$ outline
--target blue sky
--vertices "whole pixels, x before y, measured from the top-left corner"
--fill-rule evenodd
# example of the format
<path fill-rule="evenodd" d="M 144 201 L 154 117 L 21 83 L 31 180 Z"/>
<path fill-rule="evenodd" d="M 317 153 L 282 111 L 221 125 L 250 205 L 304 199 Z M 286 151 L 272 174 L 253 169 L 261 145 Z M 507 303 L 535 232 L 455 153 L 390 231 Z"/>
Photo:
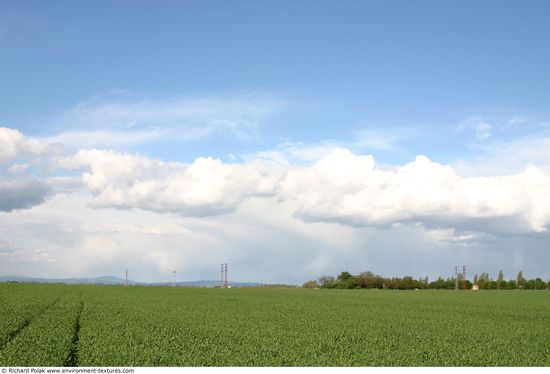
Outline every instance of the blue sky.
<path fill-rule="evenodd" d="M 550 83 L 547 15 L 550 7 L 545 1 L 453 2 L 427 1 L 350 1 L 343 4 L 335 1 L 258 3 L 252 2 L 95 2 L 86 4 L 60 1 L 55 3 L 33 2 L 3 2 L 1 15 L 0 60 L 4 90 L 0 94 L 2 122 L 30 133 L 46 133 L 52 129 L 43 129 L 40 122 L 97 95 L 105 95 L 117 90 L 155 97 L 182 95 L 196 96 L 226 94 L 242 91 L 264 91 L 289 103 L 279 114 L 265 123 L 265 137 L 245 147 L 261 148 L 283 139 L 298 142 L 319 142 L 327 139 L 348 140 L 364 127 L 425 127 L 437 134 L 446 131 L 472 115 L 496 116 L 547 115 Z M 203 145 L 214 156 L 225 157 L 219 143 Z M 453 151 L 448 143 L 444 150 L 433 149 L 434 153 L 445 157 L 445 150 Z"/>
<path fill-rule="evenodd" d="M 425 155 L 434 162 L 451 165 L 461 177 L 504 176 L 522 172 L 528 164 L 548 171 L 547 150 L 550 128 L 550 42 L 549 5 L 548 1 L 288 1 L 266 2 L 240 1 L 103 1 L 83 2 L 3 1 L 0 7 L 0 126 L 13 129 L 41 144 L 62 144 L 64 157 L 94 148 L 170 162 L 191 163 L 197 158 L 210 156 L 227 164 L 243 165 L 254 159 L 283 160 L 293 167 L 311 165 L 335 148 L 347 148 L 355 155 L 372 155 L 381 167 L 394 168 L 414 161 L 417 155 Z M 44 167 L 45 160 L 21 167 L 33 178 L 44 178 L 53 190 L 53 177 L 81 175 L 83 169 L 95 167 L 78 158 L 86 165 L 55 161 L 55 171 Z M 333 220 L 344 227 L 352 219 L 349 210 L 336 217 L 308 210 L 301 200 L 302 207 L 288 214 L 312 225 Z M 158 204 L 142 203 L 135 205 L 102 201 L 104 219 L 113 213 L 107 209 L 134 209 L 162 213 Z M 7 170 L 33 157 L 52 157 L 50 151 L 36 150 L 33 145 L 19 162 L 15 156 L 5 165 L 4 182 L 13 182 Z M 384 231 L 372 214 L 359 219 L 364 230 L 376 230 L 382 243 Z M 220 206 L 205 208 L 207 212 L 238 209 L 233 197 Z M 27 251 L 62 246 L 45 243 L 16 244 Z M 319 265 L 311 266 L 311 273 L 338 270 L 322 266 L 324 254 L 315 254 Z M 4 220 L 13 220 L 13 214 L 28 214 L 41 207 L 4 213 Z M 5 232 L 3 240 L 12 247 L 21 239 Z M 453 254 L 435 261 L 437 265 L 462 259 Z M 105 197 L 96 185 L 88 186 L 94 198 Z M 302 280 L 298 277 L 272 274 L 273 280 Z M 56 202 L 62 192 L 52 192 L 45 204 Z M 462 226 L 444 225 L 437 229 L 462 231 Z M 483 243 L 484 253 L 492 253 L 496 244 Z M 388 258 L 375 264 L 391 272 Z M 92 214 L 84 199 L 81 208 Z M 504 265 L 515 271 L 517 263 Z M 423 231 L 429 224 L 422 217 Z M 358 240 L 349 247 L 360 248 Z"/>

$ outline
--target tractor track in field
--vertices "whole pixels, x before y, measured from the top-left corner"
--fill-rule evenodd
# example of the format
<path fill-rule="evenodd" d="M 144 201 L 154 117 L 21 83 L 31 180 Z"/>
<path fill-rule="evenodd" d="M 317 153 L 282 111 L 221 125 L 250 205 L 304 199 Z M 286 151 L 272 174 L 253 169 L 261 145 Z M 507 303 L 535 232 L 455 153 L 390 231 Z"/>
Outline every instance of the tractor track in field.
<path fill-rule="evenodd" d="M 81 298 L 76 315 L 75 323 L 74 325 L 73 334 L 70 351 L 63 365 L 65 367 L 78 367 L 78 346 L 80 335 L 80 321 L 81 315 L 83 308 L 83 302 Z"/>
<path fill-rule="evenodd" d="M 55 298 L 51 303 L 50 303 L 41 308 L 37 313 L 26 318 L 21 322 L 17 328 L 9 332 L 4 340 L 0 342 L 0 350 L 4 349 L 6 346 L 22 332 L 36 319 L 45 313 L 50 308 L 60 301 L 65 292 Z"/>

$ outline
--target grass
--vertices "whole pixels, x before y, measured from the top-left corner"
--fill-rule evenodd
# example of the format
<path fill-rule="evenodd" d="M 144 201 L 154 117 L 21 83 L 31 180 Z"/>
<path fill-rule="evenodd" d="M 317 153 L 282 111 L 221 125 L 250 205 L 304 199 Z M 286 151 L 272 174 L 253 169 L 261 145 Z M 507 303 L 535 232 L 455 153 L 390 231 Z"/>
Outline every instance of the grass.
<path fill-rule="evenodd" d="M 0 335 L 8 340 L 0 349 L 0 364 L 17 366 L 38 365 L 119 366 L 550 366 L 550 291 L 446 291 L 326 290 L 253 288 L 247 289 L 192 289 L 160 287 L 81 286 L 0 284 L 0 295 L 12 306 L 0 305 Z M 34 311 L 24 314 L 25 325 L 12 315 L 21 303 Z M 32 352 L 24 356 L 12 352 Z"/>

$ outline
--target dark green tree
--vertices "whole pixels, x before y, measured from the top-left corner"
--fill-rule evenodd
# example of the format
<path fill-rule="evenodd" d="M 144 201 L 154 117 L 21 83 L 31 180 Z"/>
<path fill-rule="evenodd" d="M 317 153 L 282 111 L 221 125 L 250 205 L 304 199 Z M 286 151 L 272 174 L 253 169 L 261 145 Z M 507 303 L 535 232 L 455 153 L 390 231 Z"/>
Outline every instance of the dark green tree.
<path fill-rule="evenodd" d="M 546 285 L 544 281 L 539 277 L 538 276 L 535 280 L 535 289 L 538 290 L 542 290 L 546 289 Z"/>
<path fill-rule="evenodd" d="M 504 271 L 500 270 L 498 275 L 497 284 L 497 288 L 498 290 L 502 289 L 504 280 L 504 277 L 503 272 Z"/>
<path fill-rule="evenodd" d="M 335 284 L 335 288 L 350 289 L 354 288 L 358 288 L 360 287 L 358 284 L 357 278 L 350 273 L 346 271 L 340 273 Z"/>
<path fill-rule="evenodd" d="M 338 280 L 344 281 L 350 279 L 352 276 L 352 274 L 346 271 L 342 271 L 338 277 Z"/>

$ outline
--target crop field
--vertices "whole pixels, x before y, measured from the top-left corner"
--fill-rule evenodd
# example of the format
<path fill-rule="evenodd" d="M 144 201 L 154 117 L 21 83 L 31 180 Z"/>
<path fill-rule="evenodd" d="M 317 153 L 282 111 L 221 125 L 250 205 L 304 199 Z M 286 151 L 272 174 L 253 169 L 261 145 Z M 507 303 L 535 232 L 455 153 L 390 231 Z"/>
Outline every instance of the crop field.
<path fill-rule="evenodd" d="M 193 289 L 161 287 L 84 286 L 0 284 L 0 366 L 464 366 L 550 366 L 550 291 L 444 291 L 328 290 L 251 288 L 247 289 Z"/>

